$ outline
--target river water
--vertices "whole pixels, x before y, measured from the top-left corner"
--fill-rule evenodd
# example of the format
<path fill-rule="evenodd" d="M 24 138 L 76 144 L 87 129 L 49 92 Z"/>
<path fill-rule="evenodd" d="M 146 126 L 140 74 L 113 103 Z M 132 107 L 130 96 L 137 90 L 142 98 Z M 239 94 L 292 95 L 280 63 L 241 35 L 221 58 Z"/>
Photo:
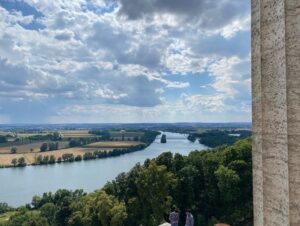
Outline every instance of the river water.
<path fill-rule="evenodd" d="M 100 188 L 107 182 L 113 180 L 119 173 L 129 171 L 135 164 L 139 162 L 143 163 L 148 158 L 154 158 L 163 152 L 170 151 L 173 153 L 179 153 L 186 156 L 191 150 L 202 150 L 207 148 L 203 145 L 199 144 L 198 142 L 192 143 L 186 139 L 186 135 L 182 134 L 165 132 L 167 139 L 167 143 L 163 144 L 160 143 L 160 136 L 158 136 L 154 142 L 144 150 L 116 157 L 86 161 L 37 166 L 29 166 L 22 168 L 12 168 L 0 169 L 0 202 L 5 202 L 12 206 L 19 206 L 31 202 L 33 195 L 41 195 L 45 192 L 54 192 L 60 188 L 71 189 L 84 189 L 87 193 Z"/>

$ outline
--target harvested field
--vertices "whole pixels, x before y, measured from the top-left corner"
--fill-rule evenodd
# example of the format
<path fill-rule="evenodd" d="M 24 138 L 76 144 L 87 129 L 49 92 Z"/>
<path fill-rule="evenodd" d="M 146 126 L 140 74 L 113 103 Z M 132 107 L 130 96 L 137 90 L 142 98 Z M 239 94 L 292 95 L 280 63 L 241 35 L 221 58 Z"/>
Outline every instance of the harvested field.
<path fill-rule="evenodd" d="M 12 160 L 15 158 L 17 158 L 17 159 L 25 156 L 22 154 L 1 154 L 0 157 L 0 165 L 2 166 L 6 166 L 11 165 Z"/>
<path fill-rule="evenodd" d="M 27 144 L 21 145 L 12 146 L 4 147 L 0 147 L 0 154 L 9 154 L 11 150 L 12 147 L 16 147 L 17 149 L 17 153 L 28 153 L 32 152 L 29 150 L 33 149 L 34 154 L 35 153 L 40 151 L 40 148 L 43 142 L 44 143 L 53 142 L 51 141 L 44 141 L 42 142 L 35 142 Z M 63 149 L 68 147 L 68 143 L 70 142 L 64 141 L 60 141 L 59 144 L 59 149 Z"/>
<path fill-rule="evenodd" d="M 52 155 L 56 157 L 56 160 L 58 157 L 62 157 L 62 155 L 67 153 L 69 154 L 73 154 L 74 156 L 81 155 L 82 155 L 87 152 L 102 151 L 110 151 L 113 149 L 105 148 L 88 148 L 80 147 L 76 147 L 74 148 L 62 149 L 60 150 L 43 152 L 35 153 L 14 154 L 0 154 L 0 165 L 5 165 L 3 166 L 11 165 L 11 161 L 15 158 L 17 158 L 24 157 L 26 161 L 27 164 L 31 164 L 35 162 L 35 158 L 39 155 L 44 156 L 50 156 Z"/>
<path fill-rule="evenodd" d="M 88 130 L 63 130 L 59 131 L 65 139 L 66 138 L 78 138 L 83 137 L 81 138 L 88 137 L 94 137 L 97 135 L 90 134 Z"/>
<path fill-rule="evenodd" d="M 98 142 L 92 143 L 83 147 L 65 148 L 66 149 L 55 150 L 53 151 L 39 152 L 40 145 L 44 142 L 33 143 L 35 144 L 22 145 L 24 150 L 28 150 L 29 145 L 35 145 L 38 149 L 35 149 L 35 151 L 31 153 L 27 151 L 20 152 L 16 154 L 7 154 L 10 153 L 10 149 L 0 148 L 0 165 L 11 165 L 11 163 L 12 159 L 17 158 L 24 157 L 26 161 L 27 164 L 31 164 L 35 162 L 35 158 L 39 155 L 44 156 L 49 156 L 54 155 L 57 159 L 58 157 L 62 157 L 62 155 L 67 153 L 69 154 L 73 154 L 74 156 L 78 155 L 82 155 L 87 152 L 102 151 L 110 151 L 117 148 L 127 148 L 131 146 L 135 146 L 143 143 L 139 142 L 127 141 L 117 141 L 119 142 L 112 141 L 109 141 L 105 142 Z M 59 142 L 62 143 L 66 143 L 67 145 L 67 142 Z M 18 149 L 19 151 L 19 146 Z M 1 152 L 2 149 L 2 154 Z"/>

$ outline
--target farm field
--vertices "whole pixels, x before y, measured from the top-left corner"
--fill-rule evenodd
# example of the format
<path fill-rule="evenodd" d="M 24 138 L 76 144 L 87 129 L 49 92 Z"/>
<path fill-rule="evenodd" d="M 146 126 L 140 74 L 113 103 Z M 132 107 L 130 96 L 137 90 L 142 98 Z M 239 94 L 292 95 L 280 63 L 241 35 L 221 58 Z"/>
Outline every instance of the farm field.
<path fill-rule="evenodd" d="M 124 137 L 130 138 L 139 137 L 140 137 L 145 133 L 141 132 L 137 132 L 123 131 L 125 132 L 119 131 L 112 131 L 114 132 L 110 132 L 111 137 L 122 137 L 124 134 Z"/>
<path fill-rule="evenodd" d="M 46 132 L 37 132 L 35 133 L 17 133 L 17 137 L 22 138 L 26 138 L 39 135 L 46 135 L 50 133 Z"/>
<path fill-rule="evenodd" d="M 11 165 L 11 161 L 15 158 L 19 158 L 24 157 L 26 161 L 27 164 L 31 164 L 35 162 L 35 158 L 39 155 L 44 156 L 48 156 L 53 155 L 57 158 L 62 156 L 64 154 L 73 154 L 74 156 L 81 155 L 83 156 L 85 152 L 104 151 L 111 151 L 112 149 L 121 148 L 126 148 L 128 147 L 137 145 L 142 144 L 141 142 L 125 141 L 120 141 L 116 142 L 112 141 L 106 141 L 102 142 L 96 142 L 82 147 L 66 148 L 58 150 L 42 152 L 39 152 L 39 148 L 42 142 L 36 143 L 35 142 L 36 147 L 38 147 L 37 151 L 35 151 L 31 153 L 27 151 L 22 152 L 24 153 L 10 154 L 10 149 L 6 149 L 2 148 L 0 150 L 0 165 L 7 166 L 7 165 Z M 22 145 L 25 151 L 28 147 L 28 145 Z M 60 142 L 62 143 L 66 143 L 67 146 L 67 142 Z"/>
<path fill-rule="evenodd" d="M 12 154 L 0 154 L 0 165 L 5 165 L 3 166 L 11 165 L 11 161 L 15 158 L 19 158 L 24 157 L 27 164 L 29 164 L 29 165 L 35 162 L 35 157 L 39 156 L 37 155 L 46 156 L 50 156 L 52 155 L 56 157 L 56 158 L 61 157 L 62 157 L 63 154 L 73 154 L 74 156 L 78 155 L 82 155 L 87 152 L 93 152 L 97 150 L 99 151 L 102 150 L 110 151 L 112 149 L 104 148 L 106 149 L 94 148 L 88 148 L 80 147 L 77 147 L 73 148 L 68 148 L 54 151 L 50 151 L 35 153 Z"/>
<path fill-rule="evenodd" d="M 31 151 L 29 150 L 33 149 L 33 151 L 32 152 L 35 153 L 40 151 L 40 146 L 41 148 L 42 143 L 46 143 L 49 141 L 44 141 L 40 142 L 35 142 L 21 145 L 17 145 L 15 146 L 17 149 L 17 153 L 30 153 Z M 2 147 L 0 147 L 0 154 L 10 154 L 10 151 L 13 146 L 14 148 L 13 144 L 12 146 Z M 59 149 L 64 149 L 68 147 L 68 143 L 70 142 L 64 141 L 59 141 Z"/>
<path fill-rule="evenodd" d="M 61 133 L 64 138 L 79 138 L 83 137 L 81 138 L 90 137 L 95 137 L 96 135 L 91 134 L 90 135 L 89 130 L 59 130 L 61 131 L 57 131 Z"/>

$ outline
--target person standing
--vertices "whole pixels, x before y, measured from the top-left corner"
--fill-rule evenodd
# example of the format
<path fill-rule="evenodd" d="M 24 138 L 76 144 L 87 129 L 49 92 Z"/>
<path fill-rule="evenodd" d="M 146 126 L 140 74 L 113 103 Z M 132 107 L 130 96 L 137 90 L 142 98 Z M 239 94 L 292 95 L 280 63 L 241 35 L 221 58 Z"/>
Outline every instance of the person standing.
<path fill-rule="evenodd" d="M 179 214 L 176 207 L 174 205 L 172 208 L 172 212 L 170 213 L 169 218 L 171 225 L 172 226 L 178 226 L 179 218 Z"/>
<path fill-rule="evenodd" d="M 193 215 L 192 215 L 190 210 L 187 210 L 186 213 L 186 222 L 185 226 L 194 226 L 194 220 Z"/>

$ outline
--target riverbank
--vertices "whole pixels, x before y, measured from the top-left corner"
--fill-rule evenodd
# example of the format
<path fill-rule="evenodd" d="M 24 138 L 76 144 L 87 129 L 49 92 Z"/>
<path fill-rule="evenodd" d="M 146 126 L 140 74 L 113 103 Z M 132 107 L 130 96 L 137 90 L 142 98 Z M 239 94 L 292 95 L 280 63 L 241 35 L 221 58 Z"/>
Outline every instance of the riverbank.
<path fill-rule="evenodd" d="M 54 151 L 50 151 L 35 153 L 13 154 L 0 154 L 0 168 L 17 167 L 22 167 L 30 165 L 40 165 L 60 163 L 95 159 L 100 158 L 104 158 L 116 156 L 142 150 L 148 146 L 144 143 L 138 142 L 99 142 L 82 147 L 79 147 L 63 149 Z M 21 158 L 23 158 L 22 164 L 19 164 Z"/>

